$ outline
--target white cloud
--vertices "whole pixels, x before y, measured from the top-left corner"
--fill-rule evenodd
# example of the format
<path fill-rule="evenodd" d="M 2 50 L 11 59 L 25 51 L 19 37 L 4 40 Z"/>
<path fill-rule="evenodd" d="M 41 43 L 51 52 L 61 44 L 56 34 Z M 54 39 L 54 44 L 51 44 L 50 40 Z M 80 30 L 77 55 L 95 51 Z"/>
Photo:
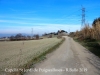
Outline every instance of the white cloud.
<path fill-rule="evenodd" d="M 48 33 L 49 32 L 56 32 L 58 30 L 62 29 L 66 31 L 70 31 L 68 30 L 73 31 L 80 30 L 80 25 L 73 25 L 59 24 L 51 24 L 41 23 L 37 23 L 37 25 L 36 23 L 34 27 L 34 25 L 30 26 L 8 26 L 8 28 L 6 29 L 0 29 L 0 33 L 24 33 L 31 34 L 32 30 L 33 27 L 33 33 L 35 34 L 40 33 L 38 34 L 42 34 L 46 32 Z"/>

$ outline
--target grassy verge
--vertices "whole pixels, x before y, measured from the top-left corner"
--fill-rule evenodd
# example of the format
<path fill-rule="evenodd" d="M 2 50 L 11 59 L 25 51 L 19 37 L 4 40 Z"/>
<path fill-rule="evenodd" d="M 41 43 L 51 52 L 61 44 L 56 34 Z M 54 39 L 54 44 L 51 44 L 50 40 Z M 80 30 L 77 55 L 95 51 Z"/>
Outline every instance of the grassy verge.
<path fill-rule="evenodd" d="M 64 42 L 65 38 L 62 38 L 61 42 L 58 43 L 44 52 L 42 53 L 38 56 L 34 58 L 26 64 L 22 65 L 24 66 L 18 67 L 22 69 L 28 69 L 32 67 L 30 66 L 33 66 L 37 63 L 45 59 L 46 59 L 46 54 L 53 52 L 55 49 L 56 51 L 56 47 L 57 48 Z M 26 72 L 20 71 L 16 71 L 18 72 L 13 72 L 8 75 L 22 75 Z"/>
<path fill-rule="evenodd" d="M 100 41 L 87 39 L 83 40 L 79 40 L 76 38 L 73 39 L 78 42 L 85 47 L 90 51 L 96 55 L 96 56 L 100 57 Z"/>

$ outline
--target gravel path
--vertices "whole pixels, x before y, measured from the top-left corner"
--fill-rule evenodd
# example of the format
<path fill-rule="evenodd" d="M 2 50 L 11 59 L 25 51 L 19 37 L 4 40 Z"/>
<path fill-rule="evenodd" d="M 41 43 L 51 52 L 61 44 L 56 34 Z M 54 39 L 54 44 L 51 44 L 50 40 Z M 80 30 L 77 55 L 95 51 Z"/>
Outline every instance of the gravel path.
<path fill-rule="evenodd" d="M 47 58 L 46 60 L 42 61 L 42 62 L 35 65 L 35 68 L 31 68 L 30 72 L 28 72 L 24 75 L 100 75 L 100 58 L 99 58 L 87 50 L 85 49 L 87 48 L 85 48 L 76 42 L 71 38 L 66 36 L 63 36 L 67 39 L 64 42 L 58 49 L 51 53 L 46 56 Z"/>

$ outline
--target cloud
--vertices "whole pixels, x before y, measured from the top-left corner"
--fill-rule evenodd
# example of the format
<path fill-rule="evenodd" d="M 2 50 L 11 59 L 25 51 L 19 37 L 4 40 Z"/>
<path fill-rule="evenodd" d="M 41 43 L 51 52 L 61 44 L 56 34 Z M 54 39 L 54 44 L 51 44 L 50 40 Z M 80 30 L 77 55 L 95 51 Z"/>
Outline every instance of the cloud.
<path fill-rule="evenodd" d="M 34 31 L 33 30 L 34 34 L 40 33 L 41 34 L 42 34 L 46 32 L 48 33 L 49 32 L 55 32 L 61 29 L 68 31 L 71 30 L 69 31 L 73 31 L 80 30 L 80 25 L 76 24 L 71 24 L 73 23 L 75 23 L 71 21 L 77 21 L 77 18 L 67 17 L 69 18 L 56 18 L 52 19 L 48 18 L 34 18 L 28 17 L 30 18 L 26 17 L 28 18 L 24 17 L 18 17 L 14 16 L 16 17 L 11 17 L 7 20 L 2 19 L 0 20 L 0 24 L 1 24 L 3 28 L 0 28 L 0 33 L 5 33 L 3 34 L 8 33 L 16 33 L 14 34 L 20 33 L 24 33 L 31 34 L 32 29 L 31 31 L 32 27 Z M 69 24 L 65 24 L 63 23 L 67 21 L 65 20 L 70 20 L 72 23 L 68 22 L 67 23 Z M 74 17 L 76 16 L 74 15 L 73 15 Z M 56 23 L 59 22 L 58 24 Z M 61 23 L 63 24 L 60 24 Z M 5 25 L 2 25 L 3 24 Z"/>
<path fill-rule="evenodd" d="M 31 34 L 32 29 L 33 27 L 33 33 L 35 34 L 40 33 L 38 34 L 42 34 L 46 32 L 48 33 L 49 32 L 55 32 L 61 29 L 68 31 L 71 30 L 69 31 L 73 31 L 80 30 L 80 25 L 73 25 L 59 24 L 52 24 L 42 23 L 38 23 L 34 26 L 35 25 L 29 26 L 8 26 L 8 28 L 6 29 L 0 29 L 0 33 L 24 33 Z"/>
<path fill-rule="evenodd" d="M 77 22 L 76 21 L 78 22 L 79 20 L 80 19 L 74 16 L 76 18 L 71 17 L 63 18 L 56 18 L 52 19 L 48 18 L 33 18 L 19 17 L 12 17 L 11 19 L 11 16 L 9 20 L 2 20 L 1 18 L 0 22 L 3 23 L 1 22 L 5 23 L 9 23 L 18 24 L 23 24 L 21 25 L 26 24 L 31 25 L 35 24 L 35 22 L 41 23 L 45 22 L 46 23 L 70 23 L 68 22 L 73 23 L 75 22 L 73 21 Z M 12 19 L 14 20 L 11 20 Z M 16 21 L 16 19 L 17 19 L 17 20 Z M 71 22 L 72 21 L 74 22 Z"/>

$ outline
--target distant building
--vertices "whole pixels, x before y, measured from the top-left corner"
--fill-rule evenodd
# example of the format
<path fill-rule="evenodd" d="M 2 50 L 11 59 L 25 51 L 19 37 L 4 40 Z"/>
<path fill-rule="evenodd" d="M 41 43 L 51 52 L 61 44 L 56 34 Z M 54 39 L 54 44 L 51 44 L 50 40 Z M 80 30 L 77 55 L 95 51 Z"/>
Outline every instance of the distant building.
<path fill-rule="evenodd" d="M 7 41 L 11 40 L 7 37 L 2 37 L 4 38 L 0 38 L 0 41 Z"/>

